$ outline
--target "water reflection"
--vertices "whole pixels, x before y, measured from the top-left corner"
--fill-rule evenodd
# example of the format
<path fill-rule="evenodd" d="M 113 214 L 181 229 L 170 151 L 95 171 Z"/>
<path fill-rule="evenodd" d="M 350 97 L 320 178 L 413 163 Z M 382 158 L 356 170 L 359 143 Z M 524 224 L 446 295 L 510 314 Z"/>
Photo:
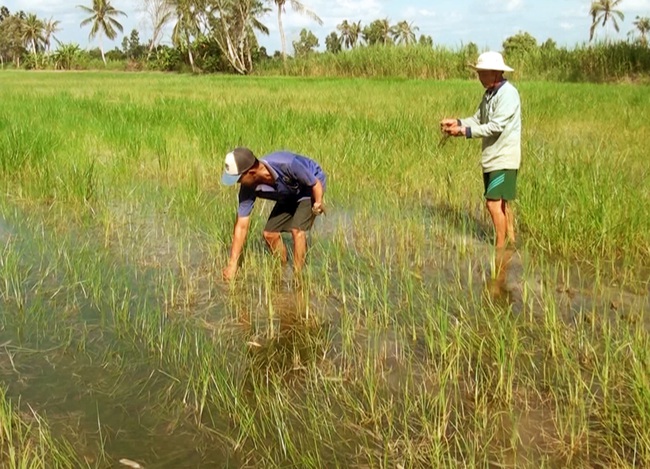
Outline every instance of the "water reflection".
<path fill-rule="evenodd" d="M 490 298 L 494 303 L 505 306 L 509 306 L 513 304 L 512 292 L 508 280 L 508 274 L 512 266 L 515 253 L 514 249 L 510 248 L 504 248 L 495 250 L 493 268 L 492 274 L 486 279 L 486 290 Z"/>

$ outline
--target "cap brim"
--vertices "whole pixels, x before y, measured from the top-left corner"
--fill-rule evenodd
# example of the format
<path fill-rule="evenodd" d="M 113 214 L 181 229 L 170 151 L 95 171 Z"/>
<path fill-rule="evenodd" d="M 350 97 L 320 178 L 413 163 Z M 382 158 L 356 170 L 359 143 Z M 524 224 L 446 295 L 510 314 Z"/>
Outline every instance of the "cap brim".
<path fill-rule="evenodd" d="M 222 174 L 221 182 L 223 185 L 230 186 L 236 184 L 239 180 L 241 176 L 242 175 L 232 175 L 225 173 Z"/>

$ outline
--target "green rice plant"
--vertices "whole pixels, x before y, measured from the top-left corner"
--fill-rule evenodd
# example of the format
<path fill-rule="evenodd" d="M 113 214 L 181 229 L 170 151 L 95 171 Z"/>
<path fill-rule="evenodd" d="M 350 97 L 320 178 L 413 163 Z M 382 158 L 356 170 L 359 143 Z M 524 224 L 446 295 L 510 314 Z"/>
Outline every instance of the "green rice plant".
<path fill-rule="evenodd" d="M 12 176 L 25 168 L 37 169 L 47 163 L 48 158 L 53 154 L 58 143 L 51 133 L 46 132 L 39 132 L 30 124 L 25 125 L 11 125 L 3 130 L 1 144 L 2 149 L 0 155 L 0 170 L 7 175 Z"/>
<path fill-rule="evenodd" d="M 45 421 L 31 408 L 31 415 L 25 414 L 21 415 L 7 398 L 4 387 L 0 393 L 0 464 L 9 469 L 73 468 L 94 467 L 83 460 L 78 459 L 73 448 L 67 441 L 53 437 Z"/>

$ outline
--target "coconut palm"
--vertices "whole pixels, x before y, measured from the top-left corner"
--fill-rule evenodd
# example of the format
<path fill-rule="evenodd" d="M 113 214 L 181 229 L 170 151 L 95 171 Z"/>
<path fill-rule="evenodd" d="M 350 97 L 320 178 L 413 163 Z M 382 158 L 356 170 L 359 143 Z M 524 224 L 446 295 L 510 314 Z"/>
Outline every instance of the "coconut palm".
<path fill-rule="evenodd" d="M 77 8 L 80 8 L 91 16 L 83 20 L 80 24 L 81 28 L 91 24 L 93 24 L 88 38 L 92 39 L 99 34 L 100 49 L 104 65 L 106 61 L 102 41 L 104 35 L 110 40 L 114 40 L 117 36 L 117 30 L 123 33 L 123 26 L 114 18 L 117 16 L 128 16 L 124 12 L 116 9 L 111 5 L 110 0 L 92 0 L 92 7 L 87 7 L 79 4 Z"/>
<path fill-rule="evenodd" d="M 51 48 L 51 38 L 58 42 L 59 42 L 54 34 L 60 31 L 59 25 L 61 21 L 50 19 L 44 22 L 44 39 L 43 43 L 46 51 L 49 55 Z"/>
<path fill-rule="evenodd" d="M 256 31 L 268 36 L 269 34 L 269 28 L 258 19 L 264 16 L 271 11 L 270 8 L 266 7 L 261 1 L 255 1 L 248 17 L 244 20 L 246 31 L 245 46 L 249 69 L 252 68 L 252 54 L 253 46 L 257 47 L 258 45 L 257 38 L 255 32 Z"/>
<path fill-rule="evenodd" d="M 592 18 L 592 23 L 590 29 L 590 36 L 589 41 L 592 41 L 597 26 L 600 22 L 602 27 L 605 27 L 608 22 L 612 23 L 616 31 L 619 32 L 619 27 L 617 19 L 622 20 L 624 19 L 624 15 L 621 11 L 616 9 L 623 0 L 597 0 L 592 2 L 590 10 L 590 14 Z"/>
<path fill-rule="evenodd" d="M 286 60 L 286 39 L 283 27 L 282 14 L 286 12 L 285 5 L 288 3 L 295 12 L 306 15 L 315 21 L 321 26 L 324 22 L 312 11 L 307 8 L 304 4 L 297 0 L 268 0 L 277 6 L 278 25 L 280 34 L 283 60 Z"/>
<path fill-rule="evenodd" d="M 392 30 L 392 34 L 394 39 L 397 44 L 402 44 L 407 45 L 416 43 L 416 36 L 415 32 L 419 30 L 418 26 L 413 26 L 413 24 L 406 21 L 400 21 L 394 26 Z"/>
<path fill-rule="evenodd" d="M 362 33 L 361 22 L 353 23 L 355 22 L 350 23 L 345 19 L 341 24 L 337 25 L 337 29 L 339 30 L 340 34 L 340 38 L 341 44 L 347 48 L 354 48 L 357 44 Z"/>
<path fill-rule="evenodd" d="M 192 37 L 196 38 L 199 35 L 200 29 L 197 15 L 195 13 L 195 7 L 192 0 L 169 0 L 170 5 L 173 7 L 177 21 L 172 31 L 171 39 L 173 44 L 177 47 L 182 46 L 187 48 L 188 56 L 192 70 L 195 71 L 195 65 L 191 45 Z"/>
<path fill-rule="evenodd" d="M 647 36 L 650 31 L 650 17 L 641 17 L 637 16 L 633 24 L 635 27 L 635 29 L 629 32 L 630 35 L 637 33 L 639 34 L 638 42 L 644 47 L 648 45 L 648 40 Z"/>
<path fill-rule="evenodd" d="M 379 44 L 384 45 L 392 44 L 393 40 L 391 36 L 393 29 L 390 24 L 388 17 L 384 19 L 379 19 L 375 20 L 363 29 L 363 38 L 366 44 L 371 45 Z"/>
<path fill-rule="evenodd" d="M 10 17 L 10 13 L 9 9 L 5 6 L 4 5 L 0 7 L 0 22 L 1 22 L 5 19 Z"/>
<path fill-rule="evenodd" d="M 32 54 L 35 55 L 40 46 L 44 41 L 44 23 L 35 14 L 31 13 L 23 20 L 22 38 L 31 48 Z"/>

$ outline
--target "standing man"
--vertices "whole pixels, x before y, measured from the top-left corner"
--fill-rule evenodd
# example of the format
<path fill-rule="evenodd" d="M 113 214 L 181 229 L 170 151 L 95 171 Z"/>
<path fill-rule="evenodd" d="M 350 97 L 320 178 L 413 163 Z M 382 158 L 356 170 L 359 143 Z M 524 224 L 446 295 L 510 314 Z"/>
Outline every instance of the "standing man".
<path fill-rule="evenodd" d="M 506 65 L 501 54 L 497 52 L 490 51 L 481 54 L 473 68 L 477 71 L 479 80 L 486 90 L 475 116 L 459 119 L 443 119 L 440 124 L 442 131 L 452 136 L 463 136 L 467 138 L 482 138 L 482 164 L 486 204 L 495 228 L 497 249 L 505 248 L 506 238 L 514 244 L 515 238 L 513 213 L 508 203 L 516 197 L 516 180 L 521 158 L 521 110 L 520 99 L 517 89 L 503 77 L 503 73 L 514 70 Z"/>
<path fill-rule="evenodd" d="M 226 185 L 240 184 L 239 195 L 239 203 L 228 265 L 223 271 L 223 277 L 228 280 L 235 277 L 238 267 L 238 261 L 250 226 L 250 216 L 257 198 L 267 199 L 276 201 L 263 232 L 263 236 L 271 251 L 279 257 L 284 265 L 287 261 L 287 251 L 281 236 L 281 232 L 291 232 L 294 244 L 294 271 L 299 272 L 304 265 L 307 247 L 306 232 L 310 230 L 316 216 L 324 213 L 323 198 L 326 182 L 326 176 L 318 163 L 306 157 L 286 151 L 279 151 L 271 153 L 258 160 L 250 149 L 238 147 L 226 155 L 222 183 Z"/>

